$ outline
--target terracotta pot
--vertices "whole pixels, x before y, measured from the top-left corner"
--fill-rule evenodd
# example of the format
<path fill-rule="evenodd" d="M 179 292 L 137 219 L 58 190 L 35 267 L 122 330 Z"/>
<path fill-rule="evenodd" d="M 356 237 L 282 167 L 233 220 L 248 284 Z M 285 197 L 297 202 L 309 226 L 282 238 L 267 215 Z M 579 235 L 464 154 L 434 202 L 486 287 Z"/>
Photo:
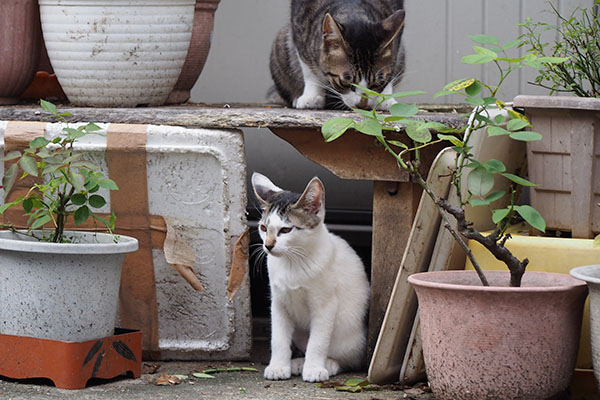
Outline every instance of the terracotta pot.
<path fill-rule="evenodd" d="M 19 101 L 19 97 L 33 79 L 39 62 L 42 41 L 39 11 L 37 0 L 1 0 L 0 5 L 0 54 L 0 104 L 14 104 Z"/>
<path fill-rule="evenodd" d="M 167 101 L 168 104 L 177 104 L 186 102 L 190 97 L 190 92 L 202 71 L 209 53 L 214 22 L 214 15 L 220 0 L 196 0 L 193 25 L 192 36 L 189 49 L 180 75 L 176 84 Z"/>
<path fill-rule="evenodd" d="M 474 271 L 443 271 L 414 274 L 407 279 L 415 289 L 418 296 L 424 357 L 428 379 L 437 400 L 489 399 L 547 399 L 562 395 L 569 386 L 575 366 L 583 308 L 587 293 L 585 283 L 565 274 L 538 272 L 528 272 L 524 275 L 522 288 L 507 287 L 509 280 L 509 271 L 485 271 L 492 287 L 483 287 Z"/>

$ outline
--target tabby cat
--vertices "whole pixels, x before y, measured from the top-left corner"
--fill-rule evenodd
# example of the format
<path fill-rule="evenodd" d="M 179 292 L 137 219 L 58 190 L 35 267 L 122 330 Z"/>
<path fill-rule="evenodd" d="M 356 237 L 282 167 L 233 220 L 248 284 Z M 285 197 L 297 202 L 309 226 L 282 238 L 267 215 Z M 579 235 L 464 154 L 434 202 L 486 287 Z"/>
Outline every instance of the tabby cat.
<path fill-rule="evenodd" d="M 351 85 L 357 84 L 382 93 L 392 93 L 393 85 L 398 83 L 404 71 L 404 53 L 401 40 L 405 17 L 402 0 L 291 0 L 291 22 L 278 33 L 271 49 L 270 68 L 277 92 L 288 105 L 297 108 L 372 108 L 376 104 L 361 97 L 361 90 Z M 381 107 L 387 109 L 394 103 L 391 99 Z"/>
<path fill-rule="evenodd" d="M 301 195 L 280 189 L 264 176 L 255 172 L 251 178 L 254 191 L 263 208 L 263 213 L 259 225 L 259 231 L 267 257 L 267 265 L 271 295 L 271 323 L 272 327 L 271 360 L 264 373 L 265 378 L 272 380 L 288 379 L 292 375 L 302 375 L 303 379 L 310 382 L 325 381 L 342 370 L 353 370 L 361 367 L 365 357 L 366 335 L 366 315 L 369 297 L 369 285 L 363 264 L 358 256 L 346 241 L 328 231 L 324 223 L 325 207 L 325 191 L 322 183 L 317 177 L 311 180 Z M 292 359 L 292 343 L 303 353 L 304 357 Z"/>

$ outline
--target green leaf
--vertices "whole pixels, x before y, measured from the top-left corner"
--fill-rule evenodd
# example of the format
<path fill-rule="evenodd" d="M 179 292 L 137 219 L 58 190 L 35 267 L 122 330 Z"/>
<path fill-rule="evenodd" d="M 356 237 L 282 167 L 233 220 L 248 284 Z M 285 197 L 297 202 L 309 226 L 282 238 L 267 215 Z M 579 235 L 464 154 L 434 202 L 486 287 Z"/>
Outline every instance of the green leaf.
<path fill-rule="evenodd" d="M 507 43 L 501 46 L 504 51 L 508 50 L 517 46 L 521 43 L 521 40 L 517 39 Z"/>
<path fill-rule="evenodd" d="M 434 99 L 436 99 L 439 97 L 452 94 L 461 94 L 463 93 L 458 93 L 455 91 L 446 90 L 442 90 L 434 94 Z"/>
<path fill-rule="evenodd" d="M 490 204 L 500 199 L 506 195 L 506 192 L 502 190 L 500 191 L 496 191 L 486 196 L 485 200 L 489 202 Z"/>
<path fill-rule="evenodd" d="M 4 156 L 5 157 L 0 158 L 0 161 L 8 161 L 16 159 L 20 157 L 21 155 L 22 154 L 18 151 L 12 151 L 8 153 Z"/>
<path fill-rule="evenodd" d="M 537 62 L 553 64 L 559 64 L 569 60 L 571 58 L 567 57 L 539 57 L 538 59 L 537 57 Z"/>
<path fill-rule="evenodd" d="M 62 129 L 67 134 L 67 138 L 72 140 L 80 138 L 86 135 L 86 132 L 81 130 L 67 127 L 66 127 Z"/>
<path fill-rule="evenodd" d="M 483 87 L 479 81 L 475 80 L 471 85 L 466 88 L 465 89 L 467 95 L 471 97 L 477 96 L 481 91 L 482 91 Z"/>
<path fill-rule="evenodd" d="M 536 229 L 540 231 L 545 232 L 546 226 L 546 222 L 536 209 L 528 205 L 522 205 L 514 207 L 518 214 L 530 225 Z"/>
<path fill-rule="evenodd" d="M 417 115 L 419 111 L 418 107 L 414 104 L 394 103 L 390 108 L 390 113 L 392 116 L 403 117 L 403 118 L 412 116 Z"/>
<path fill-rule="evenodd" d="M 474 106 L 481 106 L 485 104 L 484 100 L 482 98 L 474 97 L 468 97 L 464 100 L 468 103 Z"/>
<path fill-rule="evenodd" d="M 483 197 L 493 188 L 494 184 L 494 179 L 492 174 L 487 171 L 484 167 L 481 166 L 474 169 L 470 172 L 468 176 L 467 181 L 469 192 L 475 196 Z"/>
<path fill-rule="evenodd" d="M 344 382 L 344 386 L 361 386 L 359 387 L 365 386 L 369 384 L 368 380 L 367 380 L 363 378 L 349 378 Z"/>
<path fill-rule="evenodd" d="M 30 148 L 39 148 L 44 147 L 51 142 L 43 137 L 35 137 L 29 144 Z"/>
<path fill-rule="evenodd" d="M 347 392 L 356 393 L 362 391 L 362 388 L 359 386 L 336 386 L 335 389 L 337 391 Z"/>
<path fill-rule="evenodd" d="M 506 116 L 502 114 L 499 114 L 494 117 L 494 122 L 497 124 L 502 124 L 506 122 Z"/>
<path fill-rule="evenodd" d="M 461 147 L 463 146 L 463 142 L 458 138 L 454 136 L 450 135 L 447 135 L 439 133 L 437 135 L 439 139 L 444 140 L 450 141 L 454 146 Z"/>
<path fill-rule="evenodd" d="M 508 173 L 502 173 L 501 175 L 510 180 L 522 186 L 530 186 L 528 187 L 538 186 L 538 185 L 516 175 Z"/>
<path fill-rule="evenodd" d="M 528 131 L 517 131 L 519 132 L 514 132 L 509 135 L 511 139 L 522 141 L 538 141 L 542 139 L 542 135 L 536 132 Z"/>
<path fill-rule="evenodd" d="M 50 216 L 46 214 L 37 219 L 31 224 L 29 229 L 32 230 L 38 229 L 42 227 L 46 224 L 51 222 L 52 220 L 51 216 Z"/>
<path fill-rule="evenodd" d="M 380 93 L 376 91 L 370 89 L 366 87 L 356 84 L 353 83 L 352 85 L 359 89 L 365 94 L 376 97 L 381 97 L 384 96 Z"/>
<path fill-rule="evenodd" d="M 80 192 L 84 190 L 85 190 L 85 179 L 83 175 L 73 170 L 70 170 L 70 177 L 71 183 L 75 189 L 75 191 Z"/>
<path fill-rule="evenodd" d="M 474 198 L 473 198 L 470 200 L 470 204 L 473 206 L 486 206 L 490 204 L 490 202 L 486 200 Z"/>
<path fill-rule="evenodd" d="M 330 142 L 336 139 L 346 132 L 350 128 L 354 127 L 355 123 L 352 119 L 343 117 L 335 117 L 327 121 L 322 125 L 321 130 L 323 136 L 326 142 Z"/>
<path fill-rule="evenodd" d="M 119 190 L 118 186 L 116 184 L 113 180 L 106 178 L 108 179 L 104 179 L 100 180 L 97 182 L 100 187 L 105 189 L 112 190 Z"/>
<path fill-rule="evenodd" d="M 512 133 L 501 127 L 497 126 L 490 126 L 486 129 L 489 137 L 496 136 L 505 135 L 509 135 Z"/>
<path fill-rule="evenodd" d="M 387 140 L 387 142 L 391 145 L 399 147 L 404 149 L 408 149 L 408 146 L 405 144 L 399 141 L 393 140 Z"/>
<path fill-rule="evenodd" d="M 35 176 L 37 177 L 38 175 L 37 163 L 36 163 L 35 159 L 29 156 L 25 155 L 23 155 L 19 161 L 19 164 L 23 170 L 24 171 L 30 175 Z"/>
<path fill-rule="evenodd" d="M 102 129 L 102 128 L 95 124 L 90 122 L 85 126 L 85 130 L 89 132 L 98 131 Z"/>
<path fill-rule="evenodd" d="M 361 121 L 355 125 L 354 129 L 364 134 L 370 135 L 372 136 L 383 137 L 381 125 L 377 121 L 370 119 L 365 120 Z"/>
<path fill-rule="evenodd" d="M 86 221 L 89 217 L 90 216 L 90 212 L 89 208 L 85 205 L 83 205 L 76 210 L 74 214 L 74 221 L 76 226 L 80 225 Z"/>
<path fill-rule="evenodd" d="M 492 216 L 492 221 L 495 223 L 493 224 L 497 224 L 509 215 L 510 210 L 509 208 L 505 208 L 503 209 L 498 209 L 493 211 Z"/>
<path fill-rule="evenodd" d="M 87 199 L 86 195 L 80 193 L 75 193 L 71 198 L 71 202 L 75 205 L 79 205 L 77 206 L 83 205 L 86 203 Z"/>
<path fill-rule="evenodd" d="M 431 141 L 432 137 L 431 132 L 427 129 L 419 129 L 422 124 L 415 121 L 410 121 L 412 122 L 406 125 L 406 132 L 409 137 L 416 142 L 421 143 L 426 143 Z"/>
<path fill-rule="evenodd" d="M 204 379 L 215 379 L 215 376 L 205 373 L 198 372 L 194 372 L 193 374 L 192 372 L 192 376 L 197 378 Z"/>
<path fill-rule="evenodd" d="M 475 54 L 473 55 L 469 55 L 462 57 L 461 61 L 466 64 L 476 65 L 480 64 L 484 64 L 492 61 L 496 59 L 498 57 L 490 57 L 489 55 Z"/>
<path fill-rule="evenodd" d="M 484 44 L 495 45 L 499 44 L 499 39 L 491 35 L 485 34 L 479 34 L 477 35 L 469 35 L 470 38 L 475 42 L 480 44 Z"/>
<path fill-rule="evenodd" d="M 91 195 L 89 199 L 89 203 L 92 207 L 96 208 L 100 208 L 104 206 L 106 204 L 106 200 L 102 196 L 98 195 Z"/>
<path fill-rule="evenodd" d="M 500 161 L 495 159 L 491 159 L 486 163 L 484 165 L 488 172 L 493 173 L 491 174 L 505 172 L 506 168 L 504 164 Z"/>
<path fill-rule="evenodd" d="M 4 189 L 4 194 L 5 198 L 7 197 L 11 190 L 17 178 L 18 168 L 17 164 L 12 164 L 10 167 L 5 170 L 5 172 L 4 176 L 2 180 Z"/>
<path fill-rule="evenodd" d="M 53 103 L 40 99 L 40 105 L 44 111 L 48 112 L 52 114 L 57 114 L 57 109 L 55 105 Z"/>
<path fill-rule="evenodd" d="M 495 51 L 479 46 L 474 45 L 473 48 L 476 52 L 479 55 L 491 58 L 491 60 L 495 60 L 498 56 L 498 55 Z"/>
<path fill-rule="evenodd" d="M 518 131 L 530 126 L 532 125 L 527 121 L 520 119 L 511 119 L 507 124 L 507 129 L 510 131 Z"/>
<path fill-rule="evenodd" d="M 470 86 L 475 82 L 475 78 L 469 78 L 467 79 L 462 79 L 456 80 L 447 84 L 444 88 L 444 91 L 452 92 L 457 91 L 459 91 L 466 88 Z"/>
<path fill-rule="evenodd" d="M 376 116 L 373 111 L 366 110 L 355 108 L 353 108 L 352 111 L 362 116 L 363 117 L 372 119 L 376 118 Z"/>
<path fill-rule="evenodd" d="M 413 91 L 407 91 L 395 93 L 392 94 L 391 97 L 396 98 L 401 98 L 413 96 L 417 95 L 426 94 L 426 92 L 424 91 L 419 90 L 415 90 Z"/>
<path fill-rule="evenodd" d="M 29 198 L 23 199 L 22 206 L 26 213 L 28 213 L 32 210 L 33 206 L 33 200 Z"/>

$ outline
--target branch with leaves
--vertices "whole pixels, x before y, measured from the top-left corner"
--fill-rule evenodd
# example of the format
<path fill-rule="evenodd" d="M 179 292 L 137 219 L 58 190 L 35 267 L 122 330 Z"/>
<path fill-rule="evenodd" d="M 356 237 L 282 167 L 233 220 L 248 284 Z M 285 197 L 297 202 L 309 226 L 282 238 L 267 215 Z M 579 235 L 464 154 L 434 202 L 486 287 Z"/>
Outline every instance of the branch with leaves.
<path fill-rule="evenodd" d="M 532 182 L 509 171 L 501 161 L 494 159 L 483 161 L 475 159 L 470 144 L 472 135 L 486 132 L 490 136 L 507 136 L 516 141 L 533 141 L 541 139 L 541 134 L 522 129 L 532 126 L 525 116 L 511 109 L 497 97 L 498 90 L 512 72 L 526 65 L 534 65 L 537 60 L 536 54 L 528 53 L 521 57 L 513 57 L 507 54 L 522 44 L 517 40 L 501 45 L 496 37 L 489 35 L 472 35 L 474 54 L 463 57 L 463 63 L 475 65 L 493 63 L 499 70 L 498 84 L 492 86 L 474 78 L 456 80 L 450 83 L 434 96 L 456 95 L 463 96 L 465 102 L 473 106 L 472 112 L 463 117 L 468 119 L 464 129 L 453 128 L 437 122 L 427 122 L 414 118 L 420 111 L 415 104 L 396 103 L 391 106 L 389 115 L 384 115 L 377 111 L 377 106 L 392 98 L 400 98 L 423 93 L 419 91 L 406 92 L 389 95 L 379 93 L 364 87 L 356 86 L 366 96 L 374 99 L 378 105 L 371 110 L 352 110 L 364 118 L 359 123 L 349 118 L 339 117 L 328 120 L 322 126 L 323 137 L 328 142 L 335 140 L 351 129 L 374 137 L 396 160 L 399 167 L 409 172 L 413 179 L 420 184 L 436 205 L 444 221 L 444 225 L 467 253 L 480 277 L 483 284 L 487 284 L 484 274 L 462 238 L 475 240 L 483 245 L 498 259 L 506 264 L 511 274 L 511 285 L 519 286 L 527 264 L 527 259 L 520 261 L 504 246 L 509 238 L 508 228 L 517 216 L 521 218 L 538 230 L 545 231 L 545 221 L 535 209 L 528 205 L 517 205 L 518 186 L 536 186 Z M 452 184 L 459 196 L 459 205 L 453 205 L 431 191 L 418 169 L 419 152 L 430 145 L 444 142 L 456 152 L 455 164 L 452 173 Z M 509 206 L 499 209 L 492 209 L 492 220 L 498 227 L 487 237 L 477 231 L 465 217 L 465 205 L 493 207 L 493 203 L 509 195 Z M 510 182 L 510 190 L 493 190 L 496 175 L 506 179 Z M 386 133 L 390 131 L 405 131 L 407 140 L 391 139 Z M 449 223 L 446 213 L 455 219 L 456 224 Z M 563 60 L 551 60 L 547 62 L 559 63 Z"/>
<path fill-rule="evenodd" d="M 98 209 L 106 205 L 106 200 L 99 192 L 100 188 L 111 190 L 118 190 L 117 185 L 100 171 L 98 166 L 86 159 L 84 152 L 75 152 L 74 145 L 77 140 L 89 134 L 100 134 L 101 128 L 92 123 L 72 128 L 65 122 L 69 114 L 59 112 L 54 104 L 41 100 L 41 108 L 48 113 L 51 119 L 66 124 L 60 135 L 50 139 L 39 137 L 32 140 L 24 151 L 14 151 L 5 155 L 0 161 L 13 163 L 6 169 L 2 182 L 5 192 L 5 201 L 16 182 L 30 176 L 41 178 L 39 182 L 34 182 L 25 195 L 0 206 L 0 214 L 4 213 L 7 209 L 20 206 L 28 217 L 26 234 L 42 240 L 60 243 L 66 240 L 64 232 L 68 219 L 72 217 L 76 227 L 91 218 L 112 233 L 116 217 L 113 213 L 108 220 L 94 213 L 93 209 Z M 16 228 L 10 224 L 3 227 L 18 232 Z M 46 226 L 51 226 L 52 230 L 46 230 Z"/>

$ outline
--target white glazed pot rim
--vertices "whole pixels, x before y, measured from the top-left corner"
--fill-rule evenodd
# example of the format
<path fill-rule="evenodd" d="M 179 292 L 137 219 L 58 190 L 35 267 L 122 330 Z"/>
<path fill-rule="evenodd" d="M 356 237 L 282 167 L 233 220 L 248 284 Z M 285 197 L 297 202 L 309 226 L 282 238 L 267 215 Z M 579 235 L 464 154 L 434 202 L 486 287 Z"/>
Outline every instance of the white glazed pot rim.
<path fill-rule="evenodd" d="M 143 6 L 187 6 L 195 4 L 195 0 L 106 0 L 102 1 L 96 0 L 39 0 L 39 6 L 59 6 L 61 7 L 76 6 L 112 7 L 117 6 L 138 7 Z"/>
<path fill-rule="evenodd" d="M 0 231 L 0 250 L 7 250 L 23 252 L 49 253 L 56 254 L 116 254 L 134 252 L 139 248 L 138 240 L 132 237 L 121 235 L 113 235 L 105 233 L 86 232 L 76 231 L 65 231 L 65 236 L 74 236 L 79 237 L 82 242 L 78 243 L 56 243 L 39 241 L 30 237 L 13 233 L 13 232 L 6 230 Z M 114 241 L 116 236 L 117 242 Z"/>
<path fill-rule="evenodd" d="M 587 282 L 591 283 L 600 284 L 600 265 L 589 265 L 585 266 L 581 266 L 574 268 L 570 270 L 570 275 L 577 279 Z"/>

